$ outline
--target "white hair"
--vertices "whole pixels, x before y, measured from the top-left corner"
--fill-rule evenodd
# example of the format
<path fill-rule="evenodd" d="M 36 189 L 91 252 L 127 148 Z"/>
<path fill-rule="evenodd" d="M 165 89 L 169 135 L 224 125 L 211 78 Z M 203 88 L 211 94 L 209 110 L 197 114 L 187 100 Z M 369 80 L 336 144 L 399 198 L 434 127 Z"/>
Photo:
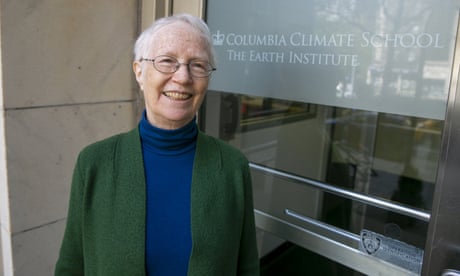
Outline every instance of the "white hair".
<path fill-rule="evenodd" d="M 134 48 L 134 60 L 138 61 L 143 58 L 148 54 L 153 42 L 155 34 L 163 27 L 177 22 L 185 22 L 191 26 L 201 34 L 204 40 L 210 61 L 212 66 L 215 66 L 215 57 L 214 50 L 212 44 L 212 39 L 210 31 L 206 23 L 201 19 L 197 17 L 193 16 L 189 14 L 178 14 L 172 16 L 161 18 L 157 20 L 149 27 L 142 32 L 136 41 Z"/>

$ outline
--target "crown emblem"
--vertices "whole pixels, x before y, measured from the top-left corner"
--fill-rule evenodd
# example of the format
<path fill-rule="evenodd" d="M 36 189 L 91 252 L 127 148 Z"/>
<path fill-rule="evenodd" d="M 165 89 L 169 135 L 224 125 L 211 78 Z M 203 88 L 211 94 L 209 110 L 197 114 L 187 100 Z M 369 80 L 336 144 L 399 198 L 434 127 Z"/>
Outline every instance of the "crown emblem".
<path fill-rule="evenodd" d="M 224 44 L 225 36 L 224 34 L 220 33 L 219 29 L 216 33 L 212 35 L 213 45 L 216 46 L 220 46 Z"/>

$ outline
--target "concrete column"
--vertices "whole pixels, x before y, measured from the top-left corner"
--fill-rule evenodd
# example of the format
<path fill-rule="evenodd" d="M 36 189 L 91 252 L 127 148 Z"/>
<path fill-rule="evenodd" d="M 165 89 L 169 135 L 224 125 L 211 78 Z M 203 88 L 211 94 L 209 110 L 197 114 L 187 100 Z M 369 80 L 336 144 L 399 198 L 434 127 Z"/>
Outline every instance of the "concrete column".
<path fill-rule="evenodd" d="M 0 1 L 0 65 L 0 217 L 1 249 L 0 274 L 7 276 L 14 275 L 52 275 L 61 241 L 66 219 L 71 176 L 77 154 L 85 145 L 113 134 L 128 130 L 134 127 L 143 108 L 138 96 L 138 90 L 132 71 L 132 47 L 138 32 L 138 20 L 139 6 L 138 1 L 86 0 L 22 0 L 18 1 Z"/>

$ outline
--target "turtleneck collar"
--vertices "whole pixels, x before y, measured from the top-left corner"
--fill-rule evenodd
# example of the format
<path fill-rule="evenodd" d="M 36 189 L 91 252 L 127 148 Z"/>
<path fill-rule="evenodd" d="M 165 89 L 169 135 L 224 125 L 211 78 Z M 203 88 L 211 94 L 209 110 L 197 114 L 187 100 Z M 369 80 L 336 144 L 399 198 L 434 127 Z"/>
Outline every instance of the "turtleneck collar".
<path fill-rule="evenodd" d="M 171 130 L 167 130 L 155 127 L 147 120 L 145 111 L 144 110 L 139 126 L 140 135 L 143 149 L 161 155 L 181 155 L 191 151 L 195 150 L 198 131 L 196 123 L 194 119 L 186 125 L 178 129 Z"/>

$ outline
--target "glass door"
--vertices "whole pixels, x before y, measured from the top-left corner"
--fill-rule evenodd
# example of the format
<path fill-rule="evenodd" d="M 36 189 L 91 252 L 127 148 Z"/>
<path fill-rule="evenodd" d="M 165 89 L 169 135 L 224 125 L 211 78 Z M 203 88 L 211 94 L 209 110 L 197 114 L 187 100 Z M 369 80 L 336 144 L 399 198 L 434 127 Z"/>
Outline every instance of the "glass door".
<path fill-rule="evenodd" d="M 218 62 L 204 106 L 199 117 L 202 129 L 209 134 L 216 136 L 241 149 L 251 161 L 262 275 L 305 275 L 317 273 L 321 275 L 417 275 L 421 273 L 433 207 L 434 192 L 439 182 L 439 169 L 443 154 L 449 93 L 452 98 L 457 90 L 453 87 L 454 57 L 459 5 L 456 1 L 368 1 L 361 0 L 333 1 L 277 1 L 271 0 L 229 1 L 207 0 L 206 18 L 212 32 Z"/>
<path fill-rule="evenodd" d="M 259 226 L 266 227 L 269 233 L 260 233 L 259 246 L 268 266 L 273 266 L 272 258 L 277 259 L 282 248 L 285 255 L 294 254 L 295 258 L 305 258 L 313 262 L 294 262 L 301 266 L 299 272 L 324 263 L 324 267 L 338 272 L 330 275 L 357 275 L 343 273 L 352 269 L 323 259 L 320 263 L 311 257 L 311 253 L 292 243 L 303 243 L 290 237 L 304 233 L 293 234 L 287 229 L 271 230 L 270 218 L 281 224 L 299 226 L 312 232 L 324 233 L 328 237 L 333 237 L 352 248 L 359 250 L 365 230 L 372 234 L 381 235 L 393 242 L 403 242 L 397 245 L 410 253 L 406 256 L 414 259 L 409 264 L 419 273 L 421 265 L 427 232 L 441 143 L 442 121 L 326 106 L 224 93 L 210 92 L 206 109 L 210 114 L 217 104 L 220 108 L 220 126 L 212 131 L 211 122 L 206 118 L 205 130 L 240 148 L 252 162 L 256 213 L 260 216 Z M 230 117 L 235 112 L 239 121 L 236 126 Z M 292 269 L 292 263 L 285 260 L 286 265 L 283 269 Z M 273 249 L 276 253 L 276 258 L 270 253 Z M 273 237 L 270 233 L 274 233 L 280 239 Z"/>

